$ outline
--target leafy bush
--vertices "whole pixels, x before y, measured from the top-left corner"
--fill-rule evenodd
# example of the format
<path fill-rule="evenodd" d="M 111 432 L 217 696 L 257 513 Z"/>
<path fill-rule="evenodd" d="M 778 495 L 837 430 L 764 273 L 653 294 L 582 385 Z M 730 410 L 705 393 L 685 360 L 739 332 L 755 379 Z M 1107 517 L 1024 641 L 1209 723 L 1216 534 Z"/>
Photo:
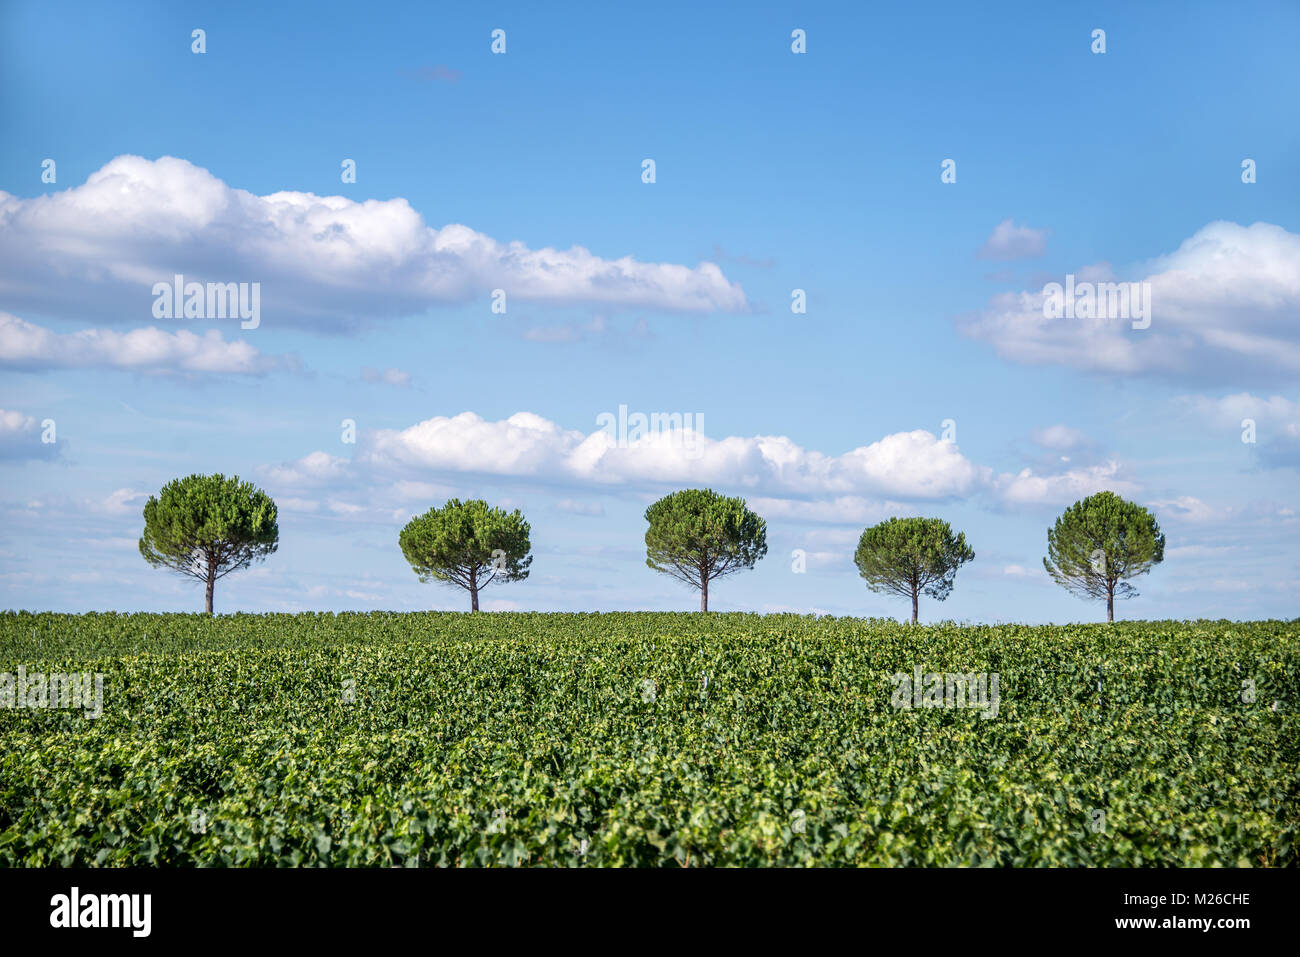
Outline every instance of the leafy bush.
<path fill-rule="evenodd" d="M 0 865 L 364 865 L 377 866 L 556 865 L 1296 865 L 1300 800 L 1297 622 L 1120 622 L 1110 626 L 904 626 L 888 622 L 781 615 L 602 614 L 82 615 L 0 613 L 0 672 L 103 672 L 105 710 L 96 721 L 75 710 L 0 710 Z M 918 667 L 935 672 L 998 672 L 1000 711 L 991 721 L 968 709 L 894 709 L 889 675 Z"/>

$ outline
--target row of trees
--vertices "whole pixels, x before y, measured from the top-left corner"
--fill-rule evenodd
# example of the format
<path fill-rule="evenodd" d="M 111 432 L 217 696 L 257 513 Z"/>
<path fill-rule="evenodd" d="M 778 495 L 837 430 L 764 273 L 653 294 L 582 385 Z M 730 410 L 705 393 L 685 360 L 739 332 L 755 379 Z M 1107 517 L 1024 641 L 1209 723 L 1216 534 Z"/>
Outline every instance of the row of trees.
<path fill-rule="evenodd" d="M 269 495 L 237 477 L 192 475 L 166 485 L 144 508 L 145 528 L 138 547 L 146 561 L 205 583 L 205 611 L 212 614 L 215 581 L 275 553 L 278 543 L 277 509 Z M 1165 539 L 1154 516 L 1145 508 L 1104 490 L 1067 508 L 1050 529 L 1044 567 L 1052 579 L 1080 597 L 1106 600 L 1108 621 L 1114 621 L 1114 601 L 1138 594 L 1131 581 L 1163 560 Z M 507 512 L 483 501 L 454 499 L 411 520 L 398 535 L 402 553 L 421 581 L 452 584 L 469 592 L 472 612 L 479 609 L 479 592 L 488 585 L 527 579 L 532 561 L 529 524 L 518 510 Z M 646 566 L 700 591 L 700 611 L 707 612 L 711 582 L 752 567 L 767 554 L 766 523 L 739 498 L 723 496 L 707 488 L 673 492 L 646 509 Z M 939 518 L 891 518 L 863 531 L 853 558 L 861 576 L 872 590 L 910 598 L 913 624 L 917 621 L 920 595 L 943 601 L 951 594 L 958 569 L 976 556 L 964 537 Z"/>

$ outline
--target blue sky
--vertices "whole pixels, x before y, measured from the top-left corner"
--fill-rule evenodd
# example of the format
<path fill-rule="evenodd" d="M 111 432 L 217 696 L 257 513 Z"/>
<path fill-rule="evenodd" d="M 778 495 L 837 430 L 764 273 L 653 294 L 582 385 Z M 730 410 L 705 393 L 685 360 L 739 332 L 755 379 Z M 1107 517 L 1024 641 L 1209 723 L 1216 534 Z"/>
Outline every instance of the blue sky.
<path fill-rule="evenodd" d="M 904 603 L 866 590 L 850 560 L 861 529 L 892 514 L 940 515 L 965 532 L 977 552 L 945 604 L 922 600 L 922 619 L 1068 621 L 1105 614 L 1051 584 L 1041 567 L 1047 526 L 1073 500 L 1108 487 L 1153 509 L 1169 537 L 1169 554 L 1118 617 L 1294 617 L 1300 574 L 1296 482 L 1300 453 L 1300 211 L 1295 4 L 1015 4 L 878 12 L 855 5 L 610 6 L 319 4 L 307 11 L 261 4 L 4 4 L 0 12 L 0 608 L 186 610 L 201 607 L 201 589 L 148 567 L 136 552 L 144 500 L 172 478 L 195 471 L 237 473 L 268 489 L 280 505 L 281 549 L 264 565 L 221 581 L 216 610 L 466 608 L 462 593 L 417 582 L 395 544 L 404 521 L 451 496 L 484 498 L 526 511 L 536 555 L 530 580 L 486 591 L 485 608 L 553 610 L 694 609 L 693 594 L 644 567 L 644 507 L 662 493 L 699 484 L 744 497 L 768 520 L 769 556 L 756 569 L 712 586 L 711 608 L 905 616 Z M 1150 283 L 1152 321 L 1043 319 L 1042 288 L 1065 279 Z M 260 322 L 156 318 L 152 286 L 178 273 L 198 282 L 259 283 Z M 599 434 L 597 417 L 628 412 L 688 414 L 703 437 L 672 430 L 621 446 Z M 793 289 L 806 291 L 807 313 L 791 313 Z M 791 52 L 792 30 L 806 31 L 806 54 Z M 491 52 L 493 29 L 506 31 L 505 55 Z M 945 159 L 956 162 L 956 183 L 940 182 Z M 343 442 L 342 420 L 356 421 L 357 442 Z"/>

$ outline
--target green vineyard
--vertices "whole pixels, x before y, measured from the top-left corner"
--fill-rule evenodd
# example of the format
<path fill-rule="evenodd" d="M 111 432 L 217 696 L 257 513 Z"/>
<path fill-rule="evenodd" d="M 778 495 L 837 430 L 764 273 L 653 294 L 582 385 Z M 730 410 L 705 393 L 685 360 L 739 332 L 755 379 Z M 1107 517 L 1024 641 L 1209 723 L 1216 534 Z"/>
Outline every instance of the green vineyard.
<path fill-rule="evenodd" d="M 7 866 L 601 866 L 874 865 L 1295 866 L 1300 845 L 1299 622 L 1143 622 L 1074 626 L 905 626 L 886 621 L 788 615 L 616 613 L 612 614 L 75 615 L 2 613 L 0 622 L 0 864 Z M 956 685 L 932 674 L 980 679 Z"/>

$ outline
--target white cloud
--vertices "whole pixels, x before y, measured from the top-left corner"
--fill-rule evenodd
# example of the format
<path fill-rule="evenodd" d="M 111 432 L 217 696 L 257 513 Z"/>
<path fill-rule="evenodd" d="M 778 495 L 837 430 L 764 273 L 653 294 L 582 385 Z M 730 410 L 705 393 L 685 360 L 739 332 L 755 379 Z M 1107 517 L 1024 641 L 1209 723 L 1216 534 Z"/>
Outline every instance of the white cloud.
<path fill-rule="evenodd" d="M 270 468 L 262 470 L 269 481 L 278 485 L 298 488 L 318 486 L 343 478 L 347 475 L 349 460 L 333 456 L 318 450 L 290 464 Z"/>
<path fill-rule="evenodd" d="M 136 513 L 140 513 L 149 496 L 147 492 L 126 488 L 122 488 L 114 491 L 98 504 L 98 510 L 111 515 L 122 515 Z"/>
<path fill-rule="evenodd" d="M 406 514 L 399 504 L 438 501 L 457 493 L 456 484 L 478 487 L 484 477 L 570 489 L 613 490 L 651 499 L 667 487 L 709 486 L 726 493 L 744 495 L 752 507 L 769 519 L 832 525 L 870 525 L 892 516 L 920 515 L 938 503 L 982 498 L 1001 507 L 1060 506 L 1106 489 L 1128 497 L 1141 489 L 1117 460 L 1055 472 L 1025 468 L 1019 474 L 999 473 L 966 459 L 955 445 L 924 431 L 900 432 L 836 456 L 806 449 L 786 437 L 763 436 L 711 439 L 684 427 L 651 434 L 621 445 L 603 429 L 588 433 L 566 429 L 534 413 L 522 412 L 494 422 L 466 412 L 450 417 L 434 417 L 402 430 L 387 429 L 361 433 L 352 461 L 318 451 L 293 462 L 258 470 L 277 494 L 298 495 L 302 489 L 364 490 L 371 515 Z M 572 514 L 602 514 L 601 506 L 567 495 L 553 507 Z M 468 476 L 463 483 L 447 479 L 449 474 Z"/>
<path fill-rule="evenodd" d="M 1194 496 L 1185 495 L 1172 498 L 1154 499 L 1143 503 L 1155 513 L 1162 526 L 1196 526 L 1198 536 L 1209 530 L 1230 533 L 1237 538 L 1247 529 L 1253 529 L 1252 546 L 1258 555 L 1259 543 L 1265 538 L 1289 542 L 1294 538 L 1292 527 L 1300 523 L 1294 507 L 1274 501 L 1255 500 L 1239 505 L 1212 504 Z"/>
<path fill-rule="evenodd" d="M 1015 225 L 1012 219 L 1006 219 L 998 224 L 977 253 L 980 259 L 1010 260 L 1030 258 L 1041 256 L 1046 249 L 1047 230 Z"/>
<path fill-rule="evenodd" d="M 1300 422 L 1300 403 L 1276 394 L 1267 398 L 1246 392 L 1242 392 L 1217 398 L 1205 396 L 1184 396 L 1180 401 L 1212 424 L 1232 428 L 1239 428 L 1242 420 L 1248 418 L 1265 423 L 1286 425 Z"/>
<path fill-rule="evenodd" d="M 1088 444 L 1087 438 L 1081 430 L 1062 424 L 1056 424 L 1051 426 L 1034 430 L 1031 434 L 1032 440 L 1042 448 L 1061 451 L 1067 450 Z"/>
<path fill-rule="evenodd" d="M 1052 505 L 1067 505 L 1100 491 L 1109 490 L 1120 495 L 1132 495 L 1140 488 L 1136 483 L 1122 477 L 1120 463 L 1112 461 L 1099 465 L 1072 469 L 1056 474 L 1047 475 L 1035 474 L 1032 469 L 1026 468 L 1016 475 L 1000 475 L 993 482 L 1003 504 L 1015 506 Z"/>
<path fill-rule="evenodd" d="M 836 457 L 804 449 L 785 437 L 761 436 L 711 439 L 684 427 L 654 432 L 622 445 L 602 429 L 589 434 L 565 429 L 533 413 L 521 412 L 495 423 L 468 412 L 452 417 L 434 417 L 404 430 L 382 430 L 366 435 L 359 444 L 358 459 L 371 468 L 403 467 L 413 469 L 564 479 L 599 485 L 689 483 L 718 485 L 732 490 L 794 494 L 879 494 L 922 499 L 941 499 L 969 494 L 987 481 L 989 470 L 970 463 L 953 444 L 922 430 L 894 434 Z"/>
<path fill-rule="evenodd" d="M 40 458 L 49 459 L 57 456 L 60 449 L 57 443 L 46 443 L 42 441 L 43 431 L 35 418 L 19 411 L 0 408 L 0 460 L 36 459 Z"/>
<path fill-rule="evenodd" d="M 521 412 L 501 421 L 489 422 L 469 411 L 453 417 L 434 417 L 404 430 L 382 430 L 366 435 L 358 452 L 358 459 L 373 465 L 397 465 L 441 471 L 472 472 L 502 475 L 558 474 L 564 472 L 566 459 L 582 444 L 584 437 L 581 432 L 567 431 L 537 415 Z"/>
<path fill-rule="evenodd" d="M 289 358 L 265 356 L 243 340 L 226 341 L 218 329 L 207 329 L 200 335 L 185 329 L 169 332 L 151 326 L 126 332 L 104 329 L 87 329 L 67 334 L 55 333 L 5 312 L 0 312 L 0 364 L 29 369 L 106 367 L 153 373 L 208 373 L 261 374 L 283 367 L 297 368 L 297 361 Z"/>
<path fill-rule="evenodd" d="M 1248 227 L 1220 220 L 1206 225 L 1171 253 L 1149 262 L 1141 278 L 1151 285 L 1151 326 L 1134 330 L 1129 319 L 1044 319 L 1042 291 L 999 294 L 979 317 L 958 324 L 964 334 L 991 343 L 1002 357 L 1030 364 L 1056 364 L 1105 373 L 1149 374 L 1175 378 L 1226 382 L 1284 378 L 1300 372 L 1300 237 L 1276 225 L 1258 222 Z"/>
<path fill-rule="evenodd" d="M 262 323 L 345 324 L 386 316 L 417 313 L 434 304 L 464 302 L 481 297 L 485 312 L 492 289 L 505 289 L 509 301 L 592 304 L 702 312 L 747 310 L 742 287 L 727 280 L 716 263 L 693 266 L 598 257 L 583 247 L 533 249 L 518 241 L 502 242 L 457 223 L 434 229 L 402 198 L 363 201 L 289 191 L 260 196 L 229 186 L 206 170 L 173 156 L 153 160 L 127 154 L 112 160 L 77 187 L 28 199 L 0 191 L 0 293 L 10 305 L 37 307 L 41 313 L 81 317 L 92 311 L 126 322 L 152 321 L 152 285 L 181 273 L 194 282 L 260 282 Z"/>
<path fill-rule="evenodd" d="M 34 418 L 17 411 L 0 409 L 0 436 L 7 437 L 26 436 L 36 431 L 36 422 Z"/>
<path fill-rule="evenodd" d="M 1152 507 L 1164 510 L 1167 514 L 1187 522 L 1202 523 L 1222 520 L 1226 517 L 1226 513 L 1193 496 L 1182 496 L 1172 499 L 1156 500 L 1151 503 Z"/>

